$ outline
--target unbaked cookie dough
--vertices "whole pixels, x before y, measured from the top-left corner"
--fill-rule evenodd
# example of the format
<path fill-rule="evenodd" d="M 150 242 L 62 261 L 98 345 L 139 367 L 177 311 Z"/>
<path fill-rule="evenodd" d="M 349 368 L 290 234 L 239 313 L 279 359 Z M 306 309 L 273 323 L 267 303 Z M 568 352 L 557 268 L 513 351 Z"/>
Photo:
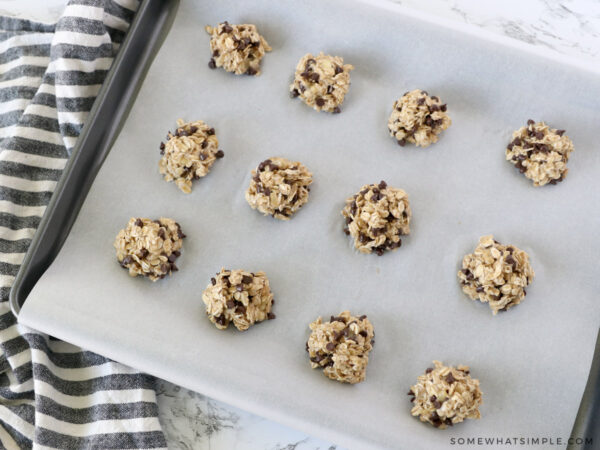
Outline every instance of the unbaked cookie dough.
<path fill-rule="evenodd" d="M 565 131 L 551 128 L 543 122 L 536 123 L 530 119 L 525 126 L 514 132 L 511 141 L 506 150 L 506 159 L 528 178 L 533 181 L 534 186 L 542 186 L 549 183 L 554 184 L 563 180 L 568 172 L 566 165 L 571 153 L 574 149 L 572 141 L 568 136 L 564 135 Z"/>
<path fill-rule="evenodd" d="M 501 244 L 494 240 L 492 235 L 481 237 L 474 253 L 466 255 L 463 259 L 462 268 L 458 273 L 458 277 L 463 290 L 471 299 L 488 303 L 494 315 L 501 311 L 505 311 L 518 304 L 523 300 L 526 294 L 525 288 L 531 283 L 534 277 L 534 272 L 529 262 L 528 254 L 514 246 Z"/>
<path fill-rule="evenodd" d="M 325 376 L 338 381 L 353 384 L 364 381 L 366 374 L 369 353 L 372 349 L 374 342 L 374 331 L 372 325 L 365 315 L 358 317 L 352 316 L 349 311 L 344 311 L 338 317 L 331 316 L 330 322 L 323 322 L 320 317 L 310 324 L 311 333 L 306 345 L 312 369 L 322 368 Z"/>
<path fill-rule="evenodd" d="M 338 113 L 350 86 L 350 71 L 354 69 L 352 65 L 344 63 L 342 57 L 326 55 L 321 52 L 316 56 L 308 54 L 301 58 L 296 68 L 294 81 L 290 87 L 291 96 L 301 98 L 304 103 L 316 110 Z"/>
<path fill-rule="evenodd" d="M 179 224 L 168 218 L 161 218 L 157 221 L 146 218 L 131 218 L 126 227 L 119 232 L 114 243 L 117 259 L 122 267 L 129 270 L 129 275 L 133 277 L 140 275 L 148 277 L 153 281 L 163 278 L 179 268 L 174 263 L 179 256 L 182 245 L 182 240 L 185 236 Z"/>
<path fill-rule="evenodd" d="M 347 199 L 342 214 L 346 220 L 344 232 L 353 237 L 355 246 L 361 253 L 370 253 L 375 252 L 380 256 L 386 251 L 395 250 L 401 246 L 401 236 L 410 234 L 411 211 L 408 196 L 405 191 L 388 186 L 384 180 L 377 184 L 364 185 L 356 195 Z"/>
<path fill-rule="evenodd" d="M 226 21 L 215 27 L 206 26 L 204 30 L 211 35 L 210 42 L 211 52 L 212 56 L 208 64 L 211 69 L 221 67 L 228 72 L 232 72 L 238 75 L 244 74 L 251 75 L 258 75 L 261 73 L 260 68 L 260 64 L 265 53 L 272 50 L 268 43 L 258 32 L 255 25 L 250 24 L 231 25 Z"/>
<path fill-rule="evenodd" d="M 388 121 L 388 128 L 391 136 L 395 138 L 400 146 L 404 146 L 408 142 L 415 144 L 417 146 L 426 147 L 438 141 L 438 135 L 452 124 L 447 112 L 447 108 L 446 104 L 442 104 L 438 96 L 429 96 L 427 92 L 422 90 L 417 89 L 406 93 L 394 103 L 392 112 Z"/>
<path fill-rule="evenodd" d="M 251 170 L 252 177 L 248 188 L 245 194 L 245 198 L 251 207 L 266 215 L 270 215 L 278 219 L 289 220 L 292 215 L 308 201 L 310 186 L 312 182 L 312 175 L 304 165 L 299 162 L 294 162 L 284 158 L 272 157 L 260 163 L 256 170 Z"/>
<path fill-rule="evenodd" d="M 482 393 L 479 387 L 479 381 L 469 376 L 469 367 L 460 365 L 455 368 L 446 366 L 438 361 L 434 361 L 434 367 L 426 369 L 425 374 L 418 377 L 417 382 L 408 392 L 414 405 L 411 411 L 411 415 L 419 417 L 421 421 L 429 423 L 435 427 L 443 429 L 467 419 L 480 419 L 479 407 L 482 403 Z"/>
<path fill-rule="evenodd" d="M 242 270 L 233 270 L 221 269 L 203 292 L 202 299 L 206 306 L 206 312 L 210 321 L 219 329 L 226 329 L 231 322 L 238 330 L 243 331 L 256 323 L 269 319 L 274 319 L 275 315 L 271 311 L 274 302 L 268 279 L 263 271 L 254 273 Z"/>
<path fill-rule="evenodd" d="M 166 143 L 161 142 L 160 146 L 161 158 L 159 162 L 159 170 L 167 182 L 174 181 L 181 191 L 185 193 L 190 193 L 192 189 L 192 181 L 207 175 L 215 161 L 223 157 L 225 152 L 218 149 L 218 142 L 214 128 L 211 128 L 202 121 L 185 123 L 182 119 L 178 119 L 175 133 L 168 132 Z"/>

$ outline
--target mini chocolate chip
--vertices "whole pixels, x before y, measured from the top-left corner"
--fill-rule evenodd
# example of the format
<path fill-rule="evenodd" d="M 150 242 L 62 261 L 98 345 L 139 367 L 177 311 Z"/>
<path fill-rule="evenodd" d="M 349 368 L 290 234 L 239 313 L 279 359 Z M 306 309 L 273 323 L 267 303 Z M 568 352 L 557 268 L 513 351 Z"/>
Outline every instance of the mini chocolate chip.
<path fill-rule="evenodd" d="M 425 98 L 422 97 L 418 99 L 417 102 L 417 103 L 419 106 L 424 104 L 425 102 Z"/>
<path fill-rule="evenodd" d="M 453 423 L 451 419 L 450 418 L 446 418 L 444 422 L 445 424 L 449 426 L 453 426 Z"/>
<path fill-rule="evenodd" d="M 162 228 L 159 228 L 157 235 L 162 239 L 166 239 L 164 238 L 166 237 L 164 228 L 160 227 Z"/>
<path fill-rule="evenodd" d="M 177 231 L 178 238 L 182 239 L 186 237 L 186 236 L 182 231 L 179 227 L 179 229 Z"/>
<path fill-rule="evenodd" d="M 322 107 L 325 103 L 325 99 L 324 101 L 321 97 L 317 97 L 315 103 L 316 101 L 317 106 Z"/>
<path fill-rule="evenodd" d="M 221 30 L 221 34 L 224 33 L 229 33 L 233 31 L 233 28 L 227 23 L 229 22 L 224 22 L 223 26 Z"/>
<path fill-rule="evenodd" d="M 197 132 L 198 131 L 198 127 L 194 126 L 191 126 L 190 129 L 190 133 L 193 134 Z"/>
<path fill-rule="evenodd" d="M 535 124 L 535 121 L 531 119 L 530 119 L 528 120 L 527 121 L 527 125 L 531 125 Z"/>
<path fill-rule="evenodd" d="M 427 368 L 425 371 L 426 374 L 428 374 L 432 372 L 433 370 L 433 368 Z"/>
<path fill-rule="evenodd" d="M 253 277 L 245 275 L 243 275 L 242 280 L 243 283 L 247 284 L 252 282 L 253 278 Z"/>
<path fill-rule="evenodd" d="M 215 157 L 219 159 L 224 157 L 224 152 L 222 150 L 218 150 L 215 154 Z"/>
<path fill-rule="evenodd" d="M 149 253 L 148 249 L 142 248 L 139 252 L 138 254 L 139 258 L 145 258 Z"/>
<path fill-rule="evenodd" d="M 181 255 L 181 252 L 177 250 L 173 252 L 174 255 L 178 257 Z"/>
<path fill-rule="evenodd" d="M 316 83 L 318 83 L 320 78 L 320 76 L 318 73 L 314 72 L 313 72 L 309 74 L 308 79 L 313 82 Z"/>
<path fill-rule="evenodd" d="M 207 157 L 205 153 L 200 153 L 199 158 L 202 161 L 206 160 Z"/>
<path fill-rule="evenodd" d="M 226 304 L 227 308 L 231 309 L 235 307 L 236 305 L 236 303 L 232 300 L 227 300 Z"/>
<path fill-rule="evenodd" d="M 294 98 L 299 96 L 300 94 L 298 90 L 297 89 L 293 89 L 290 94 L 291 97 Z"/>
<path fill-rule="evenodd" d="M 535 135 L 536 139 L 540 140 L 543 139 L 544 135 L 544 133 L 540 131 L 536 132 Z"/>
<path fill-rule="evenodd" d="M 335 70 L 334 68 L 335 75 L 339 74 L 343 72 L 344 72 L 343 68 L 338 65 L 335 65 Z"/>
<path fill-rule="evenodd" d="M 143 221 L 139 218 L 137 218 L 135 222 L 135 226 L 142 227 L 143 225 Z"/>
<path fill-rule="evenodd" d="M 164 142 L 161 142 L 159 147 L 161 151 L 164 151 L 165 147 L 165 146 Z"/>
<path fill-rule="evenodd" d="M 213 57 L 218 57 L 220 55 L 220 51 L 217 49 L 215 49 L 212 54 Z"/>
<path fill-rule="evenodd" d="M 337 106 L 335 107 L 334 108 L 332 112 L 335 114 L 339 114 L 341 111 L 341 109 Z"/>
<path fill-rule="evenodd" d="M 442 112 L 446 112 L 447 110 L 447 106 L 446 104 L 442 104 L 440 107 L 440 109 Z"/>
<path fill-rule="evenodd" d="M 476 288 L 476 292 L 480 293 L 484 291 L 484 288 L 480 286 Z"/>
<path fill-rule="evenodd" d="M 335 344 L 330 342 L 326 344 L 326 348 L 328 351 L 332 351 L 335 350 L 336 346 Z"/>
<path fill-rule="evenodd" d="M 367 318 L 367 315 L 361 315 L 359 318 L 359 320 L 363 320 Z"/>
<path fill-rule="evenodd" d="M 206 134 L 210 136 L 210 135 L 214 135 L 215 134 L 215 130 L 214 128 L 210 128 L 210 129 L 206 131 Z"/>
<path fill-rule="evenodd" d="M 446 382 L 449 382 L 447 383 L 451 384 L 457 380 L 453 377 L 453 376 L 451 372 L 450 373 L 449 372 L 445 378 Z"/>
<path fill-rule="evenodd" d="M 172 263 L 176 261 L 177 257 L 174 253 L 170 253 L 172 254 L 168 256 L 168 261 Z"/>
<path fill-rule="evenodd" d="M 162 264 L 161 264 L 160 268 L 163 273 L 164 273 L 168 272 L 169 268 L 166 263 L 165 265 L 164 263 Z"/>
<path fill-rule="evenodd" d="M 216 65 L 215 60 L 211 58 L 208 63 L 208 67 L 211 69 L 215 69 L 216 67 Z"/>
<path fill-rule="evenodd" d="M 271 191 L 270 188 L 265 188 L 264 187 L 263 192 L 266 196 L 270 196 Z"/>
<path fill-rule="evenodd" d="M 267 315 L 268 320 L 272 320 L 276 318 L 276 315 L 274 313 L 270 312 Z"/>
<path fill-rule="evenodd" d="M 438 100 L 439 102 L 439 97 L 435 96 L 431 96 L 431 99 L 437 102 Z"/>
<path fill-rule="evenodd" d="M 246 72 L 247 75 L 256 75 L 258 72 L 255 68 L 251 67 L 249 67 Z"/>
<path fill-rule="evenodd" d="M 563 135 L 565 132 L 565 130 L 561 130 L 563 129 L 559 130 L 556 130 L 556 134 L 560 136 L 564 136 Z"/>
<path fill-rule="evenodd" d="M 332 85 L 328 85 L 327 89 L 326 93 L 327 91 L 327 94 L 331 94 L 332 93 L 334 88 L 333 87 Z"/>
<path fill-rule="evenodd" d="M 403 138 L 397 141 L 399 146 L 404 147 L 406 143 L 406 140 Z"/>
<path fill-rule="evenodd" d="M 216 280 L 213 276 L 210 280 L 212 285 L 214 285 L 212 286 L 216 285 Z"/>

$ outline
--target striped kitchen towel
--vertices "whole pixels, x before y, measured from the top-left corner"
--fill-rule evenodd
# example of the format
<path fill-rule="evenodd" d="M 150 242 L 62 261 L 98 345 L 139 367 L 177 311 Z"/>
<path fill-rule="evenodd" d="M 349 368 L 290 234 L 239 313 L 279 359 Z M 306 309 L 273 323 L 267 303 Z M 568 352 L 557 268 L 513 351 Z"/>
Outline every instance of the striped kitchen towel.
<path fill-rule="evenodd" d="M 90 109 L 138 7 L 138 0 L 70 0 L 56 25 L 0 16 L 0 448 L 148 448 L 167 447 L 159 422 L 153 378 L 70 344 L 53 339 L 18 324 L 10 311 L 7 300 L 11 285 Z"/>

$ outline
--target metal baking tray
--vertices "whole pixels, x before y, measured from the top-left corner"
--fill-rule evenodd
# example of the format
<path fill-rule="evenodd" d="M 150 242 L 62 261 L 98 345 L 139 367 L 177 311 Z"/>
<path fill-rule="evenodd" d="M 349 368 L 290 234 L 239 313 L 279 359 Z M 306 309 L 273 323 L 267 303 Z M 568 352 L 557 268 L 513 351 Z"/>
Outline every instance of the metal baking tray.
<path fill-rule="evenodd" d="M 135 100 L 138 90 L 158 48 L 165 37 L 174 19 L 178 4 L 174 1 L 154 1 L 148 0 L 143 2 L 128 35 L 92 110 L 86 126 L 59 183 L 49 206 L 16 279 L 10 298 L 12 310 L 18 315 L 29 293 L 57 255 L 68 236 L 92 184 L 121 128 L 124 123 L 129 109 Z M 597 385 L 599 380 L 598 370 L 599 352 L 597 344 L 593 363 L 585 392 L 573 430 L 573 437 L 585 436 L 598 442 L 598 425 L 599 397 Z M 234 397 L 225 395 L 224 391 L 207 390 L 207 393 L 261 414 L 334 440 L 338 437 L 340 443 L 360 446 L 368 441 L 359 440 L 357 435 L 354 440 L 352 431 L 346 430 L 348 435 L 344 437 L 344 431 L 339 429 L 332 433 L 326 433 L 327 423 L 317 426 L 307 421 L 295 421 L 292 414 L 271 414 L 267 406 L 258 406 L 262 400 L 257 398 L 254 404 L 249 397 L 236 403 Z M 435 23 L 424 17 L 417 17 L 400 8 L 390 7 L 386 14 L 396 14 L 403 24 L 413 28 L 418 32 L 421 27 L 426 28 L 436 24 L 449 33 L 451 38 L 463 42 L 467 41 L 461 31 L 471 35 L 476 34 L 470 30 L 457 30 L 446 23 Z M 361 63 L 366 64 L 375 61 L 376 57 L 371 58 L 347 50 L 342 53 L 348 63 L 354 63 L 358 68 L 353 80 L 361 80 Z M 351 113 L 353 106 L 356 110 L 356 97 L 360 91 L 360 86 L 352 86 L 348 100 L 344 106 Z M 266 57 L 265 62 L 269 65 L 270 58 L 274 58 L 277 51 L 281 52 L 281 46 L 277 44 L 277 37 L 285 43 L 286 39 L 280 29 L 280 34 L 270 42 L 274 47 L 274 54 Z M 191 388 L 198 388 L 200 384 L 186 381 L 182 378 L 171 377 L 173 381 L 186 385 Z M 322 31 L 332 42 L 338 39 L 345 40 L 337 32 Z M 443 151 L 447 137 L 442 137 L 442 141 L 426 152 Z M 224 17 L 219 19 L 239 22 L 251 20 L 242 15 L 237 17 Z M 311 314 L 316 315 L 332 312 L 326 304 L 319 309 L 315 309 Z M 197 53 L 191 56 L 201 59 L 205 52 L 204 44 L 201 42 Z M 400 249 L 399 254 L 417 245 L 410 236 L 406 249 Z M 371 82 L 379 82 L 376 75 L 363 72 L 363 82 L 366 74 Z M 219 177 L 219 173 L 215 173 L 199 183 L 215 181 Z M 327 116 L 320 117 L 319 120 L 339 120 L 345 116 L 345 110 L 339 117 L 331 118 Z M 149 366 L 140 364 L 140 368 L 161 376 L 160 371 L 149 370 Z M 593 444 L 573 444 L 569 446 L 573 448 L 581 447 L 593 448 Z M 303 114 L 317 114 L 304 110 L 302 105 L 293 105 Z M 383 351 L 376 348 L 373 355 L 374 363 Z M 345 13 L 340 7 L 338 21 L 343 21 L 346 17 Z M 310 201 L 302 215 L 316 207 Z M 283 2 L 274 9 L 290 7 L 290 2 Z M 321 20 L 334 24 L 335 20 L 332 15 Z M 108 356 L 118 359 L 119 354 L 108 351 Z M 246 14 L 254 20 L 249 3 Z M 390 93 L 389 104 L 393 99 L 393 95 L 398 95 L 402 92 Z M 506 52 L 506 47 L 499 45 L 499 53 Z M 175 188 L 171 185 L 160 185 L 161 189 Z M 67 334 L 56 332 L 56 336 L 67 338 Z M 382 8 L 381 4 L 373 2 L 373 8 Z M 457 123 L 453 127 L 465 127 L 465 123 Z M 443 351 L 431 357 L 444 357 Z M 362 261 L 368 261 L 369 256 L 361 255 Z M 198 34 L 202 34 L 202 22 L 198 27 Z M 524 182 L 516 177 L 509 182 Z M 441 82 L 438 82 L 438 92 L 443 89 Z M 472 234 L 470 241 L 475 241 L 478 236 Z M 225 164 L 231 154 L 226 152 Z M 368 92 L 363 84 L 361 93 Z M 294 224 L 304 219 L 292 219 Z M 411 373 L 411 378 L 415 378 L 419 373 Z M 329 385 L 331 389 L 339 390 L 337 386 Z M 207 37 L 198 35 L 200 42 Z M 268 41 L 274 33 L 266 34 Z M 241 83 L 254 80 L 235 80 Z M 339 6 L 341 2 L 331 2 L 331 4 Z M 373 16 L 383 14 L 380 9 Z M 268 65 L 264 73 L 271 73 Z M 398 392 L 398 403 L 403 400 Z M 523 61 L 522 54 L 517 51 L 521 61 Z M 169 121 L 173 122 L 177 117 L 170 117 Z M 511 56 L 506 56 L 509 66 Z M 312 48 L 307 50 L 317 51 L 321 49 Z M 506 164 L 499 159 L 498 165 Z M 365 7 L 357 1 L 356 6 Z M 360 29 L 356 28 L 354 33 L 360 33 Z M 270 154 L 274 152 L 270 149 L 265 151 Z M 477 430 L 475 425 L 472 429 L 475 434 Z M 173 93 L 177 88 L 169 87 Z M 407 414 L 404 410 L 396 414 Z M 212 18 L 205 23 L 215 22 Z M 392 147 L 393 142 L 384 144 Z M 417 202 L 417 213 L 415 217 L 419 219 Z M 260 95 L 253 91 L 255 98 Z M 218 172 L 218 162 L 214 170 Z M 491 52 L 494 46 L 489 43 Z M 86 342 L 73 342 L 82 345 Z M 214 83 L 220 82 L 213 77 Z M 369 179 L 364 182 L 378 181 Z M 485 36 L 476 36 L 485 40 Z M 217 78 L 224 75 L 217 73 Z M 460 37 L 455 38 L 457 31 Z M 461 89 L 469 89 L 466 85 Z M 156 183 L 164 183 L 160 179 Z M 417 231 L 416 239 L 420 238 Z M 221 133 L 221 127 L 216 132 Z M 128 360 L 121 360 L 127 364 Z M 264 2 L 260 2 L 264 8 Z M 520 126 L 520 122 L 514 126 Z"/>

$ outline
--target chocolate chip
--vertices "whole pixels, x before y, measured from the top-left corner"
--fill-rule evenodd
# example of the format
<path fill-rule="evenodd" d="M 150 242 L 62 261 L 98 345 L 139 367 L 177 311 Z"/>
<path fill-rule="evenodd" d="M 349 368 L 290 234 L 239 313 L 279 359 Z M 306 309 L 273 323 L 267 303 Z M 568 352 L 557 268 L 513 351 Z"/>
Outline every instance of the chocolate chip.
<path fill-rule="evenodd" d="M 291 97 L 294 98 L 299 96 L 300 94 L 298 90 L 297 89 L 293 89 L 290 94 Z"/>
<path fill-rule="evenodd" d="M 215 49 L 212 54 L 213 57 L 218 57 L 220 55 L 220 51 L 217 49 Z"/>
<path fill-rule="evenodd" d="M 143 248 L 139 251 L 138 256 L 140 258 L 145 258 L 149 253 L 149 251 L 147 249 Z"/>
<path fill-rule="evenodd" d="M 222 315 L 215 317 L 215 322 L 219 324 L 220 325 L 225 325 L 227 323 L 226 318 Z"/>
<path fill-rule="evenodd" d="M 399 146 L 404 147 L 406 143 L 406 140 L 404 138 L 397 140 L 398 145 L 401 145 Z"/>
<path fill-rule="evenodd" d="M 425 98 L 422 97 L 417 100 L 417 104 L 420 106 L 424 104 L 425 102 Z"/>
<path fill-rule="evenodd" d="M 336 346 L 335 344 L 330 342 L 326 344 L 326 348 L 328 351 L 332 351 L 335 350 Z"/>
<path fill-rule="evenodd" d="M 563 135 L 565 132 L 565 130 L 561 130 L 563 129 L 559 130 L 556 130 L 556 134 L 560 136 L 564 136 Z"/>
<path fill-rule="evenodd" d="M 181 228 L 178 228 L 177 233 L 179 239 L 182 239 L 186 237 L 186 235 L 182 232 Z"/>
<path fill-rule="evenodd" d="M 439 102 L 439 97 L 435 96 L 431 96 L 431 99 L 437 102 L 438 100 Z"/>
<path fill-rule="evenodd" d="M 216 280 L 213 276 L 210 280 L 212 285 L 214 285 L 212 286 L 216 285 Z"/>
<path fill-rule="evenodd" d="M 453 423 L 451 419 L 450 418 L 446 418 L 444 422 L 447 426 L 453 426 Z"/>
<path fill-rule="evenodd" d="M 265 188 L 264 187 L 263 192 L 266 196 L 270 196 L 271 190 L 270 188 Z"/>
<path fill-rule="evenodd" d="M 341 111 L 341 109 L 337 106 L 333 109 L 332 113 L 337 114 L 339 114 Z"/>
<path fill-rule="evenodd" d="M 164 142 L 161 142 L 159 147 L 161 151 L 161 153 L 164 153 L 165 146 Z"/>
<path fill-rule="evenodd" d="M 236 303 L 232 300 L 227 300 L 226 304 L 227 308 L 231 309 L 235 307 L 236 305 Z"/>
<path fill-rule="evenodd" d="M 225 33 L 230 33 L 234 30 L 233 29 L 227 22 L 224 22 L 222 27 L 221 32 L 220 34 Z"/>
<path fill-rule="evenodd" d="M 213 128 L 211 128 L 206 131 L 206 134 L 210 136 L 210 135 L 214 135 L 215 133 L 215 129 Z"/>
<path fill-rule="evenodd" d="M 442 112 L 446 112 L 447 110 L 447 106 L 446 104 L 442 104 L 440 107 L 440 109 Z"/>
<path fill-rule="evenodd" d="M 527 121 L 527 125 L 531 125 L 535 124 L 535 121 L 531 119 L 530 119 L 528 120 Z"/>
<path fill-rule="evenodd" d="M 446 382 L 449 382 L 447 383 L 451 384 L 457 380 L 453 377 L 453 376 L 451 372 L 450 373 L 449 372 L 445 378 Z"/>
<path fill-rule="evenodd" d="M 137 218 L 135 222 L 135 226 L 142 227 L 143 225 L 143 221 L 139 218 Z"/>
<path fill-rule="evenodd" d="M 252 75 L 256 75 L 258 72 L 255 68 L 251 67 L 249 67 L 246 72 L 246 74 L 252 76 Z"/>
<path fill-rule="evenodd" d="M 544 135 L 544 133 L 540 131 L 536 132 L 535 135 L 536 139 L 540 140 L 543 139 Z"/>
<path fill-rule="evenodd" d="M 253 278 L 253 277 L 245 275 L 242 278 L 242 283 L 243 283 L 247 284 L 252 282 Z"/>
<path fill-rule="evenodd" d="M 272 320 L 276 318 L 276 315 L 274 313 L 270 312 L 267 315 L 268 320 Z"/>
<path fill-rule="evenodd" d="M 168 256 L 168 261 L 172 263 L 176 261 L 177 257 L 174 253 L 170 253 L 172 254 Z"/>
<path fill-rule="evenodd" d="M 325 99 L 324 101 L 321 97 L 317 97 L 315 103 L 316 101 L 317 106 L 322 107 L 325 103 Z"/>
<path fill-rule="evenodd" d="M 338 65 L 335 65 L 335 70 L 334 68 L 335 74 L 335 75 L 339 74 L 343 72 L 344 72 L 343 68 Z"/>
<path fill-rule="evenodd" d="M 313 72 L 309 74 L 308 79 L 313 82 L 316 83 L 318 83 L 320 78 L 320 76 L 318 73 L 314 72 Z"/>
<path fill-rule="evenodd" d="M 164 238 L 166 237 L 164 228 L 160 227 L 162 228 L 159 228 L 157 235 L 162 239 L 166 239 Z"/>
<path fill-rule="evenodd" d="M 432 372 L 433 370 L 433 368 L 427 368 L 425 371 L 426 374 L 428 374 Z"/>
<path fill-rule="evenodd" d="M 211 69 L 215 69 L 216 67 L 216 65 L 215 60 L 211 58 L 208 63 L 208 67 Z"/>
<path fill-rule="evenodd" d="M 164 263 L 162 264 L 161 264 L 160 268 L 163 273 L 164 273 L 168 272 L 169 268 L 166 263 L 165 265 Z"/>
<path fill-rule="evenodd" d="M 126 265 L 130 264 L 133 260 L 133 257 L 130 255 L 128 255 L 122 260 L 121 265 Z"/>
<path fill-rule="evenodd" d="M 224 157 L 224 152 L 222 150 L 218 150 L 215 154 L 215 156 L 218 160 L 219 159 Z"/>

